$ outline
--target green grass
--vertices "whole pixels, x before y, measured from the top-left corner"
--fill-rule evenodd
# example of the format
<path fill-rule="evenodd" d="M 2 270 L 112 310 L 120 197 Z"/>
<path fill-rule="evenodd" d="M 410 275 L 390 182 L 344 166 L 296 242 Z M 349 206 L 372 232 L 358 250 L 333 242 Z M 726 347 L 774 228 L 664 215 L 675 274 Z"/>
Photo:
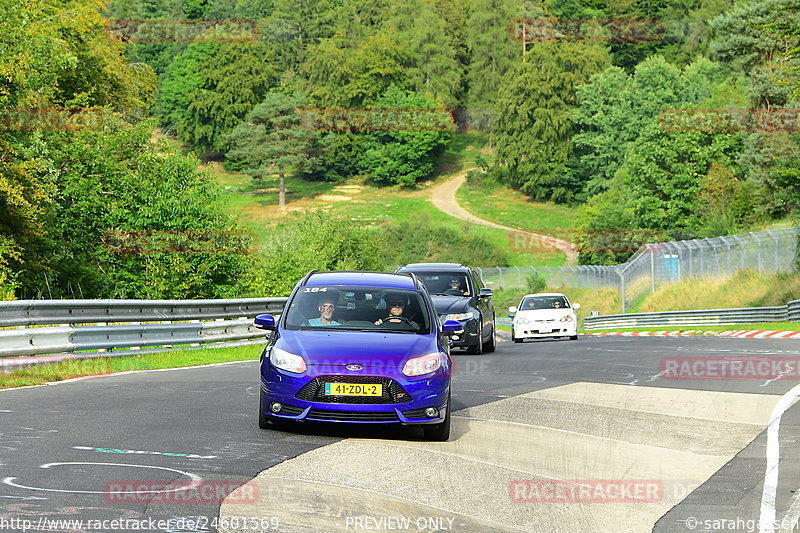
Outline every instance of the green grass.
<path fill-rule="evenodd" d="M 554 236 L 568 241 L 572 239 L 571 231 L 575 226 L 577 209 L 549 202 L 535 202 L 518 192 L 503 186 L 492 184 L 475 184 L 465 183 L 456 194 L 459 204 L 480 218 L 517 229 Z"/>
<path fill-rule="evenodd" d="M 83 376 L 97 375 L 128 371 L 186 367 L 216 363 L 258 359 L 263 346 L 254 345 L 225 348 L 209 348 L 193 350 L 177 350 L 166 352 L 141 354 L 126 356 L 72 360 L 68 360 L 21 369 L 8 373 L 0 373 L 0 389 L 37 385 Z"/>
<path fill-rule="evenodd" d="M 624 328 L 581 330 L 587 333 L 623 331 L 685 331 L 689 330 L 702 331 L 715 331 L 719 332 L 726 331 L 749 330 L 790 331 L 800 331 L 800 322 L 773 322 L 771 323 L 764 323 L 725 325 L 690 326 L 680 325 L 655 326 Z"/>
<path fill-rule="evenodd" d="M 494 159 L 494 154 L 488 149 L 489 135 L 488 133 L 476 131 L 461 132 L 454 135 L 453 139 L 440 157 L 437 174 L 443 174 L 455 172 L 477 166 L 476 162 L 476 158 L 479 154 L 487 163 L 491 163 Z"/>

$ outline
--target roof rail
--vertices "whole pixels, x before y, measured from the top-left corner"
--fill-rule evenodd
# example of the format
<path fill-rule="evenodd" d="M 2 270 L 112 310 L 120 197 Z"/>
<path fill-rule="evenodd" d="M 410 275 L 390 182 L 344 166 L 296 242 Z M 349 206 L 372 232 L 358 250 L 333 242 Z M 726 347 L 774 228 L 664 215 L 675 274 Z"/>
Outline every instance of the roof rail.
<path fill-rule="evenodd" d="M 308 280 L 314 273 L 318 272 L 318 270 L 314 269 L 310 271 L 302 278 L 300 285 L 305 286 Z"/>

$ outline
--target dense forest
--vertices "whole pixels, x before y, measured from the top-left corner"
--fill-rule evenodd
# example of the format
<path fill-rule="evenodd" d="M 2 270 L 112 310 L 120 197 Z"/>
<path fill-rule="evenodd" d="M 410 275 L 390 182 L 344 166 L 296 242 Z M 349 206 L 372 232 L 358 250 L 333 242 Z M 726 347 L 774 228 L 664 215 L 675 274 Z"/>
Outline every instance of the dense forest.
<path fill-rule="evenodd" d="M 148 297 L 167 298 L 249 296 L 282 293 L 296 271 L 311 264 L 320 268 L 383 268 L 381 232 L 344 227 L 322 219 L 305 221 L 313 235 L 278 231 L 275 240 L 295 252 L 281 257 L 243 253 L 251 245 L 233 220 L 195 156 L 180 153 L 166 137 L 178 138 L 200 157 L 222 161 L 226 169 L 245 172 L 257 180 L 283 172 L 309 180 L 336 181 L 363 174 L 375 185 L 413 186 L 433 174 L 437 159 L 457 128 L 489 131 L 496 158 L 475 179 L 503 183 L 535 199 L 581 205 L 581 263 L 612 264 L 625 256 L 592 252 L 592 236 L 633 230 L 670 239 L 725 235 L 796 215 L 800 198 L 800 123 L 797 112 L 800 95 L 800 7 L 795 0 L 565 0 L 114 0 L 2 0 L 0 19 L 0 108 L 5 110 L 0 130 L 0 297 Z M 180 237 L 201 233 L 215 236 L 216 253 L 126 253 L 113 245 L 120 234 L 151 235 L 156 231 Z M 299 110 L 360 114 L 361 125 L 309 128 Z M 426 120 L 436 114 L 453 118 L 430 127 L 362 127 L 370 109 L 384 114 L 372 121 Z"/>

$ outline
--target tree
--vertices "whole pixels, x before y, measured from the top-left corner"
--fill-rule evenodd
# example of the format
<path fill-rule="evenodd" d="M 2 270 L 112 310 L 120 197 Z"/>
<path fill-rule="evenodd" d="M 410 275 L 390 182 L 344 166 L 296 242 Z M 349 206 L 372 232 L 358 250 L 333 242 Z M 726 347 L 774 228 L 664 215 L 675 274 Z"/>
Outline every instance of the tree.
<path fill-rule="evenodd" d="M 491 126 L 496 100 L 502 81 L 506 75 L 521 58 L 520 45 L 509 36 L 510 23 L 518 12 L 518 2 L 514 0 L 474 0 L 466 22 L 467 28 L 465 34 L 467 48 L 469 52 L 469 61 L 466 71 L 466 77 L 468 89 L 467 100 L 469 118 L 479 129 Z"/>
<path fill-rule="evenodd" d="M 188 111 L 185 119 L 177 123 L 177 132 L 180 137 L 201 149 L 222 152 L 226 150 L 225 136 L 262 100 L 275 81 L 275 72 L 270 63 L 270 49 L 261 42 L 241 44 L 223 44 L 212 58 L 201 66 L 200 75 L 202 79 L 201 86 L 190 93 Z"/>
<path fill-rule="evenodd" d="M 685 104 L 697 104 L 709 98 L 721 77 L 719 65 L 701 58 L 683 70 L 666 62 L 662 57 L 654 56 L 638 64 L 633 75 L 628 75 L 619 67 L 610 67 L 601 73 L 592 76 L 589 83 L 577 89 L 578 106 L 571 116 L 579 129 L 572 139 L 575 144 L 575 157 L 571 164 L 576 178 L 585 183 L 587 195 L 595 194 L 603 190 L 621 166 L 631 143 L 636 140 L 645 126 L 659 120 L 662 112 L 676 109 Z"/>
<path fill-rule="evenodd" d="M 413 127 L 405 128 L 400 121 L 405 114 L 413 117 L 415 110 L 436 109 L 435 103 L 424 95 L 407 92 L 393 86 L 386 91 L 383 97 L 376 102 L 375 108 L 385 109 L 390 122 L 392 118 L 391 109 L 398 109 L 396 123 L 389 123 L 387 131 L 371 133 L 366 142 L 368 148 L 363 157 L 362 164 L 364 172 L 368 174 L 371 181 L 384 185 L 400 185 L 410 186 L 432 174 L 435 167 L 435 158 L 449 142 L 452 137 L 452 130 L 434 128 L 428 129 L 422 128 L 417 131 Z"/>
<path fill-rule="evenodd" d="M 312 171 L 315 167 L 319 141 L 317 133 L 308 129 L 303 126 L 301 117 L 295 110 L 302 108 L 303 96 L 273 91 L 267 94 L 266 98 L 249 113 L 244 121 L 235 128 L 227 138 L 232 147 L 227 154 L 230 159 L 241 162 L 244 169 L 256 179 L 260 179 L 266 175 L 273 175 L 276 169 L 279 176 L 279 208 L 285 209 L 285 172 L 292 172 L 299 175 Z"/>
<path fill-rule="evenodd" d="M 741 149 L 741 137 L 736 133 L 690 132 L 665 132 L 655 124 L 647 126 L 628 152 L 623 170 L 630 198 L 628 204 L 633 208 L 635 227 L 660 230 L 670 233 L 675 238 L 683 238 L 694 233 L 699 225 L 699 194 L 702 182 L 714 164 L 729 166 L 735 159 Z"/>
<path fill-rule="evenodd" d="M 731 10 L 711 21 L 711 26 L 717 35 L 710 48 L 718 59 L 744 71 L 750 78 L 750 91 L 754 107 L 763 107 L 767 108 L 785 105 L 791 92 L 790 86 L 785 79 L 787 72 L 783 67 L 786 52 L 797 45 L 791 32 L 770 31 L 770 28 L 781 27 L 787 19 L 787 14 L 795 3 L 794 0 L 754 0 L 739 4 Z"/>
<path fill-rule="evenodd" d="M 508 184 L 533 198 L 569 201 L 581 192 L 582 184 L 567 174 L 566 169 L 572 149 L 573 122 L 570 117 L 578 102 L 576 92 L 577 88 L 589 81 L 591 75 L 602 70 L 608 64 L 605 54 L 597 47 L 571 43 L 536 45 L 527 55 L 527 62 L 520 64 L 506 76 L 498 100 L 499 113 L 495 127 L 497 163 L 506 167 Z"/>

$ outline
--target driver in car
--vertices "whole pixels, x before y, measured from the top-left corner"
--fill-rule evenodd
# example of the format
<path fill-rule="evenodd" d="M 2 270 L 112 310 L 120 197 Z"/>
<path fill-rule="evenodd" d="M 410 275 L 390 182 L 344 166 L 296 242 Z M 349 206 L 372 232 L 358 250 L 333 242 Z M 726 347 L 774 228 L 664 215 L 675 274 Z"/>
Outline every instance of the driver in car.
<path fill-rule="evenodd" d="M 450 285 L 446 292 L 451 294 L 464 295 L 468 295 L 468 291 L 464 290 L 461 286 L 461 280 L 455 277 L 450 280 Z"/>
<path fill-rule="evenodd" d="M 387 323 L 397 323 L 395 324 L 405 323 L 409 325 L 414 329 L 419 329 L 419 325 L 415 322 L 403 316 L 403 314 L 407 306 L 404 297 L 396 295 L 389 295 L 386 300 L 389 313 L 387 317 L 383 319 L 379 319 L 374 322 L 375 325 L 381 325 Z"/>

